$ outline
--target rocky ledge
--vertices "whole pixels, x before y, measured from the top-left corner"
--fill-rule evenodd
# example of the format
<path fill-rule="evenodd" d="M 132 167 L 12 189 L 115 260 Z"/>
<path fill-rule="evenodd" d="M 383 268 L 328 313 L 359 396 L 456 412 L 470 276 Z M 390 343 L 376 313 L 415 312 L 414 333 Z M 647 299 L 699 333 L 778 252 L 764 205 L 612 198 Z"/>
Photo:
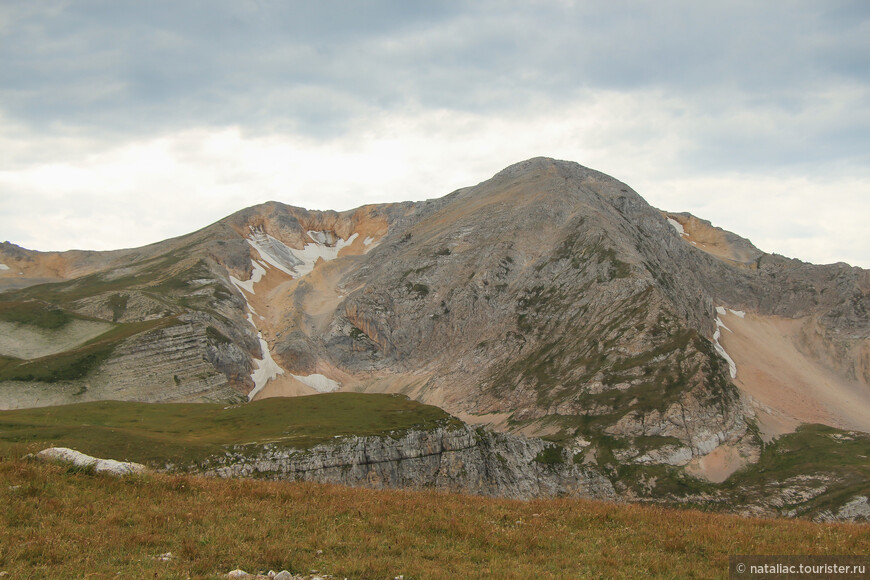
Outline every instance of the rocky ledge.
<path fill-rule="evenodd" d="M 206 475 L 224 477 L 246 477 L 327 483 L 374 488 L 428 489 L 521 499 L 567 496 L 603 499 L 613 499 L 617 495 L 610 480 L 592 467 L 576 463 L 570 450 L 559 448 L 540 440 L 476 429 L 469 426 L 446 425 L 432 430 L 412 430 L 381 437 L 345 437 L 304 450 L 282 447 L 277 444 L 258 446 L 253 452 L 240 446 L 201 465 L 196 470 Z"/>

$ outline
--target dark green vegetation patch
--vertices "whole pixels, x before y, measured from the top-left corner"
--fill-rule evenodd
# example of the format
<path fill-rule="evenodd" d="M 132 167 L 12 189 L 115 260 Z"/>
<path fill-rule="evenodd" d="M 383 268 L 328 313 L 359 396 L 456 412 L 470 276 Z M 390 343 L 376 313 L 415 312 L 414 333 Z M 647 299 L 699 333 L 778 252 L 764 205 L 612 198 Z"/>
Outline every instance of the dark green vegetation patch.
<path fill-rule="evenodd" d="M 331 393 L 303 397 L 267 399 L 237 406 L 218 404 L 153 404 L 107 401 L 52 407 L 0 412 L 0 449 L 23 444 L 40 449 L 52 446 L 69 447 L 93 456 L 134 461 L 160 467 L 170 463 L 181 466 L 188 465 L 225 452 L 230 447 L 271 443 L 292 448 L 305 448 L 333 440 L 337 436 L 392 435 L 412 428 L 431 429 L 452 421 L 449 415 L 437 407 L 421 404 L 397 395 L 346 393 Z"/>
<path fill-rule="evenodd" d="M 538 453 L 534 460 L 539 463 L 552 465 L 557 464 L 564 463 L 564 459 L 562 455 L 562 448 L 555 445 L 547 445 L 542 451 Z"/>
<path fill-rule="evenodd" d="M 109 298 L 108 303 L 113 312 L 113 321 L 117 322 L 123 315 L 126 310 L 129 299 L 129 295 L 119 294 L 114 294 Z"/>
<path fill-rule="evenodd" d="M 0 304 L 0 320 L 14 323 L 23 324 L 47 330 L 57 330 L 65 326 L 72 320 L 77 317 L 53 305 L 34 300 L 27 301 L 11 301 Z"/>

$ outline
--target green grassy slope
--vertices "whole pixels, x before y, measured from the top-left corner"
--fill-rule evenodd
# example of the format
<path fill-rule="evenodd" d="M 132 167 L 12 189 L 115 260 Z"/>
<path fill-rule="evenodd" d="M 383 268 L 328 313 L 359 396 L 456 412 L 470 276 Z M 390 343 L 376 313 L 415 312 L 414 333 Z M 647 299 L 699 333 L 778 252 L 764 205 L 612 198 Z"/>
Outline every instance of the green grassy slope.
<path fill-rule="evenodd" d="M 52 446 L 70 447 L 93 456 L 127 460 L 160 466 L 168 462 L 181 465 L 189 464 L 223 452 L 226 446 L 272 443 L 297 448 L 305 448 L 331 439 L 337 435 L 381 435 L 414 427 L 429 428 L 450 420 L 450 416 L 439 408 L 414 402 L 401 396 L 348 393 L 330 393 L 303 397 L 267 399 L 237 406 L 218 404 L 151 404 L 110 401 L 0 412 L 0 452 L 25 445 L 33 451 Z"/>
<path fill-rule="evenodd" d="M 9 300 L 0 303 L 0 320 L 13 323 L 24 324 L 47 330 L 54 330 L 64 327 L 75 318 L 81 318 L 61 309 L 54 305 L 36 300 Z"/>
<path fill-rule="evenodd" d="M 785 505 L 784 509 L 793 508 L 799 515 L 810 514 L 840 506 L 851 498 L 859 495 L 870 496 L 870 433 L 843 431 L 823 425 L 802 425 L 795 433 L 784 435 L 765 448 L 758 463 L 740 470 L 719 486 L 733 502 L 748 503 L 785 488 L 804 478 L 815 477 L 818 482 L 814 485 L 822 492 L 808 501 Z"/>

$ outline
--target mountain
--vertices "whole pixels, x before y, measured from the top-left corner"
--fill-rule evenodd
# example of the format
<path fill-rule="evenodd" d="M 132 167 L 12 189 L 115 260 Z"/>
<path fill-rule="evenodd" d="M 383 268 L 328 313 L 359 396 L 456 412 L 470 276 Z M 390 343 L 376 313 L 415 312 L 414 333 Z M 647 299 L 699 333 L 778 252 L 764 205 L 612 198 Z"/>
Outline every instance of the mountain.
<path fill-rule="evenodd" d="M 870 271 L 842 264 L 818 266 L 762 252 L 745 239 L 691 215 L 658 211 L 622 182 L 574 163 L 536 157 L 509 167 L 483 183 L 425 202 L 366 206 L 346 212 L 316 212 L 272 202 L 240 211 L 196 233 L 137 249 L 102 252 L 39 253 L 5 243 L 0 250 L 0 356 L 0 407 L 8 409 L 108 399 L 153 402 L 237 401 L 334 391 L 398 393 L 442 408 L 465 422 L 551 440 L 585 464 L 603 466 L 613 478 L 656 477 L 669 468 L 717 483 L 744 465 L 758 463 L 767 444 L 804 424 L 820 424 L 847 431 L 870 432 Z"/>

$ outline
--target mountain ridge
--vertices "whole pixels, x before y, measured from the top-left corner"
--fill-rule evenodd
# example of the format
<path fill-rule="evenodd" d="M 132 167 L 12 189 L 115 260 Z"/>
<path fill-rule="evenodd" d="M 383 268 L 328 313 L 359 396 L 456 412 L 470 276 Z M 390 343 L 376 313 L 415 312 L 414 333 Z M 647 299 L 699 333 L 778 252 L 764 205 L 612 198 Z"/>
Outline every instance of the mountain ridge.
<path fill-rule="evenodd" d="M 535 157 L 507 167 L 488 180 L 427 201 L 371 205 L 341 212 L 310 211 L 274 201 L 246 208 L 192 234 L 120 253 L 71 254 L 68 269 L 57 268 L 58 257 L 0 247 L 1 285 L 26 269 L 38 283 L 50 272 L 74 277 L 0 292 L 0 321 L 11 333 L 22 326 L 21 308 L 66 313 L 74 321 L 95 320 L 113 324 L 117 339 L 85 344 L 44 359 L 23 360 L 1 351 L 0 402 L 5 408 L 113 398 L 150 401 L 232 401 L 338 390 L 399 393 L 442 408 L 468 422 L 547 439 L 581 451 L 585 461 L 607 467 L 651 470 L 664 464 L 715 480 L 757 460 L 766 443 L 808 422 L 870 432 L 870 271 L 841 264 L 817 266 L 760 251 L 745 239 L 689 214 L 658 211 L 622 181 L 572 162 Z M 30 370 L 47 362 L 61 370 L 50 376 Z M 36 328 L 51 341 L 58 329 Z M 144 375 L 128 370 L 144 366 L 155 370 Z M 759 359 L 763 350 L 775 373 Z"/>

